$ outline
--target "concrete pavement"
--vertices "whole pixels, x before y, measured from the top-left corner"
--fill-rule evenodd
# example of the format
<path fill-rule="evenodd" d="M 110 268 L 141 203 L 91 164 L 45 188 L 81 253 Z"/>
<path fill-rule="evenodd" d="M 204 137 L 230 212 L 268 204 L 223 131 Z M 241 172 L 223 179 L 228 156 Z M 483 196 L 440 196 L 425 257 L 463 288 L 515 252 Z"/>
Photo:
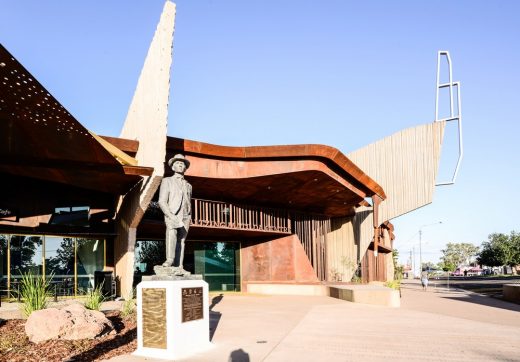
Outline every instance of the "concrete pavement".
<path fill-rule="evenodd" d="M 513 304 L 463 291 L 430 288 L 424 293 L 417 282 L 412 281 L 403 285 L 401 308 L 390 308 L 352 303 L 325 297 L 237 295 L 225 294 L 213 308 L 211 325 L 216 326 L 212 340 L 214 348 L 208 352 L 193 356 L 182 361 L 405 361 L 421 360 L 434 361 L 520 361 L 520 305 Z M 115 358 L 110 361 L 155 361 L 151 359 L 138 358 L 126 355 Z"/>

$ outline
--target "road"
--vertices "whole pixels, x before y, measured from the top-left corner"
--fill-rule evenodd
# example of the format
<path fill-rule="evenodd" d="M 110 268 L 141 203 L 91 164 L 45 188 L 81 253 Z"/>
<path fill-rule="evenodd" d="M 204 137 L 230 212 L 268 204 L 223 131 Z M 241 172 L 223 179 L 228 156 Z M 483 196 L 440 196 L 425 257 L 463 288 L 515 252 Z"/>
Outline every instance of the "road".
<path fill-rule="evenodd" d="M 520 283 L 520 276 L 508 277 L 483 277 L 475 276 L 473 277 L 456 277 L 433 279 L 435 278 L 430 279 L 430 284 L 433 288 L 437 287 L 461 289 L 468 290 L 473 292 L 495 296 L 498 296 L 502 294 L 502 288 L 503 284 L 516 283 Z"/>

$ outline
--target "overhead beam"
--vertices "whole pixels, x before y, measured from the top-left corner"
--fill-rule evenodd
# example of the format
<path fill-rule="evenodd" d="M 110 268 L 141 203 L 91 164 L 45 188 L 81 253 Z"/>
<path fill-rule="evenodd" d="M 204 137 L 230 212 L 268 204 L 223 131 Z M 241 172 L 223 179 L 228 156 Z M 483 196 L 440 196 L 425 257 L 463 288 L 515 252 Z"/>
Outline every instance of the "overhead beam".
<path fill-rule="evenodd" d="M 356 189 L 369 196 L 375 194 L 384 200 L 386 196 L 383 188 L 379 185 L 337 149 L 329 146 L 314 144 L 238 147 L 224 146 L 209 144 L 201 142 L 178 138 L 168 137 L 167 145 L 167 149 L 171 151 L 181 151 L 187 154 L 196 155 L 201 155 L 202 157 L 228 160 L 245 161 L 257 161 L 266 160 L 271 161 L 288 159 L 297 160 L 311 160 L 318 159 L 332 170 L 340 175 L 342 179 L 349 183 Z"/>

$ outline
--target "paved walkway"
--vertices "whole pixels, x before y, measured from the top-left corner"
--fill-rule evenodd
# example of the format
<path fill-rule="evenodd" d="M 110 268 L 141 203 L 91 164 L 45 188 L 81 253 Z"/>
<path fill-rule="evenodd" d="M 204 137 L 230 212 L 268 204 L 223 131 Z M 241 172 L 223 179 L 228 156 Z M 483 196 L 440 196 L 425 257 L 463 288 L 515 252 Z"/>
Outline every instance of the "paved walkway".
<path fill-rule="evenodd" d="M 412 281 L 404 285 L 402 291 L 402 307 L 397 309 L 351 303 L 324 297 L 230 295 L 225 294 L 219 303 L 214 306 L 212 314 L 212 325 L 217 325 L 212 340 L 214 348 L 208 352 L 194 356 L 183 361 L 395 361 L 520 361 L 520 305 L 513 304 L 463 291 L 430 288 L 424 293 L 417 282 Z M 121 356 L 110 361 L 150 361 L 154 360 L 127 356 Z"/>

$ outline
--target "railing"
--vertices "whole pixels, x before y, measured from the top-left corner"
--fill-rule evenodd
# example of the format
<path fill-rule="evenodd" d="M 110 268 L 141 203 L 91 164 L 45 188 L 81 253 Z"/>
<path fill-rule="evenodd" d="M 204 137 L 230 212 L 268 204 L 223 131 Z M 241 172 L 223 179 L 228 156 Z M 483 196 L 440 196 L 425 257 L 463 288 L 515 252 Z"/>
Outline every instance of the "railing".
<path fill-rule="evenodd" d="M 222 228 L 246 230 L 253 230 L 291 234 L 291 223 L 288 212 L 286 210 L 257 207 L 242 205 L 236 205 L 231 203 L 198 199 L 193 199 L 192 218 L 192 226 L 196 226 Z"/>
<path fill-rule="evenodd" d="M 200 227 L 268 232 L 284 234 L 296 234 L 300 240 L 305 251 L 319 279 L 326 280 L 328 267 L 326 255 L 327 235 L 331 229 L 330 218 L 324 216 L 272 208 L 243 205 L 238 205 L 228 202 L 214 201 L 192 198 L 192 221 L 191 226 Z M 156 201 L 152 201 L 145 214 L 145 218 L 164 221 L 164 216 Z"/>

